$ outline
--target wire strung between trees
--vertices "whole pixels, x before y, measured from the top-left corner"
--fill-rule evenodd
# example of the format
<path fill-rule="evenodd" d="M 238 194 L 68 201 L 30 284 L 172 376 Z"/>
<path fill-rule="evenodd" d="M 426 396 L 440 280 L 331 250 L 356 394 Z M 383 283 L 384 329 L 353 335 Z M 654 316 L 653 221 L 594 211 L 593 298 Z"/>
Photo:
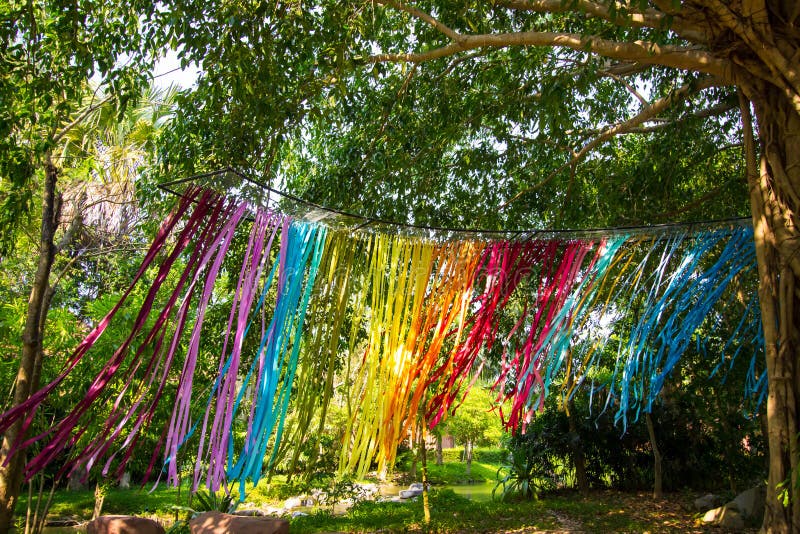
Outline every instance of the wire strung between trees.
<path fill-rule="evenodd" d="M 413 224 L 366 216 L 319 204 L 273 187 L 269 184 L 257 180 L 242 171 L 229 166 L 224 168 L 177 179 L 160 184 L 158 188 L 180 197 L 184 196 L 176 187 L 188 183 L 211 188 L 230 197 L 236 197 L 247 202 L 269 208 L 271 203 L 278 206 L 279 211 L 284 211 L 298 219 L 310 222 L 324 222 L 328 225 L 356 230 L 374 230 L 376 226 L 395 228 L 411 234 L 423 233 L 428 237 L 448 238 L 464 234 L 470 235 L 504 237 L 513 240 L 524 240 L 554 236 L 565 238 L 593 237 L 618 235 L 665 234 L 690 233 L 724 227 L 748 227 L 752 225 L 751 217 L 734 217 L 702 221 L 678 222 L 650 225 L 633 225 L 579 229 L 539 229 L 505 230 Z M 278 198 L 286 199 L 307 209 L 292 210 L 280 204 Z M 243 189 L 242 185 L 251 186 Z"/>

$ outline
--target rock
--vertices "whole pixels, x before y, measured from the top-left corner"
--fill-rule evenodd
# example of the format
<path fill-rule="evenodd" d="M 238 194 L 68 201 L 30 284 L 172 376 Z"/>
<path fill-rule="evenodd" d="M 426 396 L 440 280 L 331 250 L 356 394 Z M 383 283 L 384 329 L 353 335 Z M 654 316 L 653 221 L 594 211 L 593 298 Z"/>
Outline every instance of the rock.
<path fill-rule="evenodd" d="M 205 512 L 190 520 L 189 524 L 191 534 L 289 534 L 289 522 L 282 519 L 262 517 L 243 517 L 217 512 Z"/>
<path fill-rule="evenodd" d="M 78 491 L 86 489 L 86 487 L 81 481 L 79 476 L 69 477 L 67 484 L 67 489 L 71 491 Z"/>
<path fill-rule="evenodd" d="M 308 515 L 307 513 L 299 511 L 296 511 L 291 514 L 292 519 L 293 518 L 294 518 L 306 516 Z"/>
<path fill-rule="evenodd" d="M 703 521 L 706 523 L 711 523 L 729 530 L 740 530 L 744 529 L 744 521 L 735 504 L 729 503 L 723 506 L 709 510 L 704 514 Z"/>
<path fill-rule="evenodd" d="M 758 518 L 763 517 L 765 505 L 765 486 L 757 486 L 740 493 L 730 504 L 735 504 L 737 509 L 743 517 L 748 518 L 753 517 Z"/>
<path fill-rule="evenodd" d="M 407 499 L 421 495 L 422 495 L 423 491 L 423 484 L 416 482 L 411 484 L 407 490 L 402 490 L 399 492 L 399 496 L 404 499 Z"/>
<path fill-rule="evenodd" d="M 363 498 L 373 498 L 379 494 L 379 489 L 377 485 L 373 483 L 361 483 L 357 485 Z"/>
<path fill-rule="evenodd" d="M 119 482 L 119 488 L 122 489 L 130 489 L 131 483 L 131 477 L 130 473 L 126 471 L 127 472 L 124 472 Z"/>
<path fill-rule="evenodd" d="M 259 509 L 242 509 L 231 512 L 232 516 L 233 515 L 244 517 L 262 517 L 265 515 L 264 512 Z"/>
<path fill-rule="evenodd" d="M 723 512 L 716 524 L 721 527 L 728 530 L 743 530 L 745 526 L 744 521 L 739 512 L 731 508 L 724 507 Z"/>
<path fill-rule="evenodd" d="M 76 519 L 72 518 L 57 518 L 59 519 L 48 520 L 44 523 L 46 527 L 62 527 L 60 528 L 76 526 L 82 523 Z"/>
<path fill-rule="evenodd" d="M 284 503 L 284 507 L 285 509 L 289 509 L 298 507 L 302 506 L 302 498 L 298 496 L 294 497 L 291 497 L 287 499 Z"/>
<path fill-rule="evenodd" d="M 101 516 L 87 524 L 86 529 L 87 534 L 165 534 L 164 528 L 157 522 L 147 518 L 127 516 Z"/>
<path fill-rule="evenodd" d="M 721 496 L 713 494 L 708 494 L 694 500 L 694 507 L 700 512 L 705 512 L 711 509 L 721 506 L 724 502 Z"/>

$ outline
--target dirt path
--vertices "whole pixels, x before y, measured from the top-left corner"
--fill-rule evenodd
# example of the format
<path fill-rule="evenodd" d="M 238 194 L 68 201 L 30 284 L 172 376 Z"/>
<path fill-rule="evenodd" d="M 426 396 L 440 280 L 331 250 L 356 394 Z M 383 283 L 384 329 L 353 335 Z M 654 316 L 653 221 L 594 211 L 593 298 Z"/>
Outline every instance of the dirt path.
<path fill-rule="evenodd" d="M 551 510 L 549 510 L 550 515 L 554 517 L 558 522 L 561 528 L 554 532 L 577 533 L 585 532 L 582 522 L 568 516 L 562 512 Z"/>

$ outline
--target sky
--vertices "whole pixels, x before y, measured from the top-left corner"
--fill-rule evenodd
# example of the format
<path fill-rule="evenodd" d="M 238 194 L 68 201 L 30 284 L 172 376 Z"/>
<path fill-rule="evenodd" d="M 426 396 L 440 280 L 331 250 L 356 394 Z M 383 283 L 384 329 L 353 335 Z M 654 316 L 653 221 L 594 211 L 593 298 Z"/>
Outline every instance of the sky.
<path fill-rule="evenodd" d="M 171 85 L 176 85 L 182 89 L 187 89 L 193 86 L 198 78 L 200 69 L 198 65 L 192 64 L 181 70 L 180 67 L 180 61 L 175 51 L 169 50 L 164 57 L 157 62 L 153 71 L 154 81 L 155 85 L 160 88 L 165 88 Z"/>

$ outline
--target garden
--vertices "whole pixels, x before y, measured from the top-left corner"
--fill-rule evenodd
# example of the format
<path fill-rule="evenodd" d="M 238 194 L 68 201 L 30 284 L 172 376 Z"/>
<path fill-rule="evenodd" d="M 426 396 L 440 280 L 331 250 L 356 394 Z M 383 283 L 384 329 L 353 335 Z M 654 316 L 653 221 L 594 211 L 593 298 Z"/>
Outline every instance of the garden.
<path fill-rule="evenodd" d="M 168 3 L 34 0 L 0 6 L 0 532 L 69 532 L 112 514 L 150 518 L 178 534 L 201 512 L 282 517 L 293 532 L 747 531 L 790 532 L 800 529 L 799 364 L 800 256 L 800 12 L 794 0 L 450 1 L 303 2 L 244 0 L 176 0 Z"/>

